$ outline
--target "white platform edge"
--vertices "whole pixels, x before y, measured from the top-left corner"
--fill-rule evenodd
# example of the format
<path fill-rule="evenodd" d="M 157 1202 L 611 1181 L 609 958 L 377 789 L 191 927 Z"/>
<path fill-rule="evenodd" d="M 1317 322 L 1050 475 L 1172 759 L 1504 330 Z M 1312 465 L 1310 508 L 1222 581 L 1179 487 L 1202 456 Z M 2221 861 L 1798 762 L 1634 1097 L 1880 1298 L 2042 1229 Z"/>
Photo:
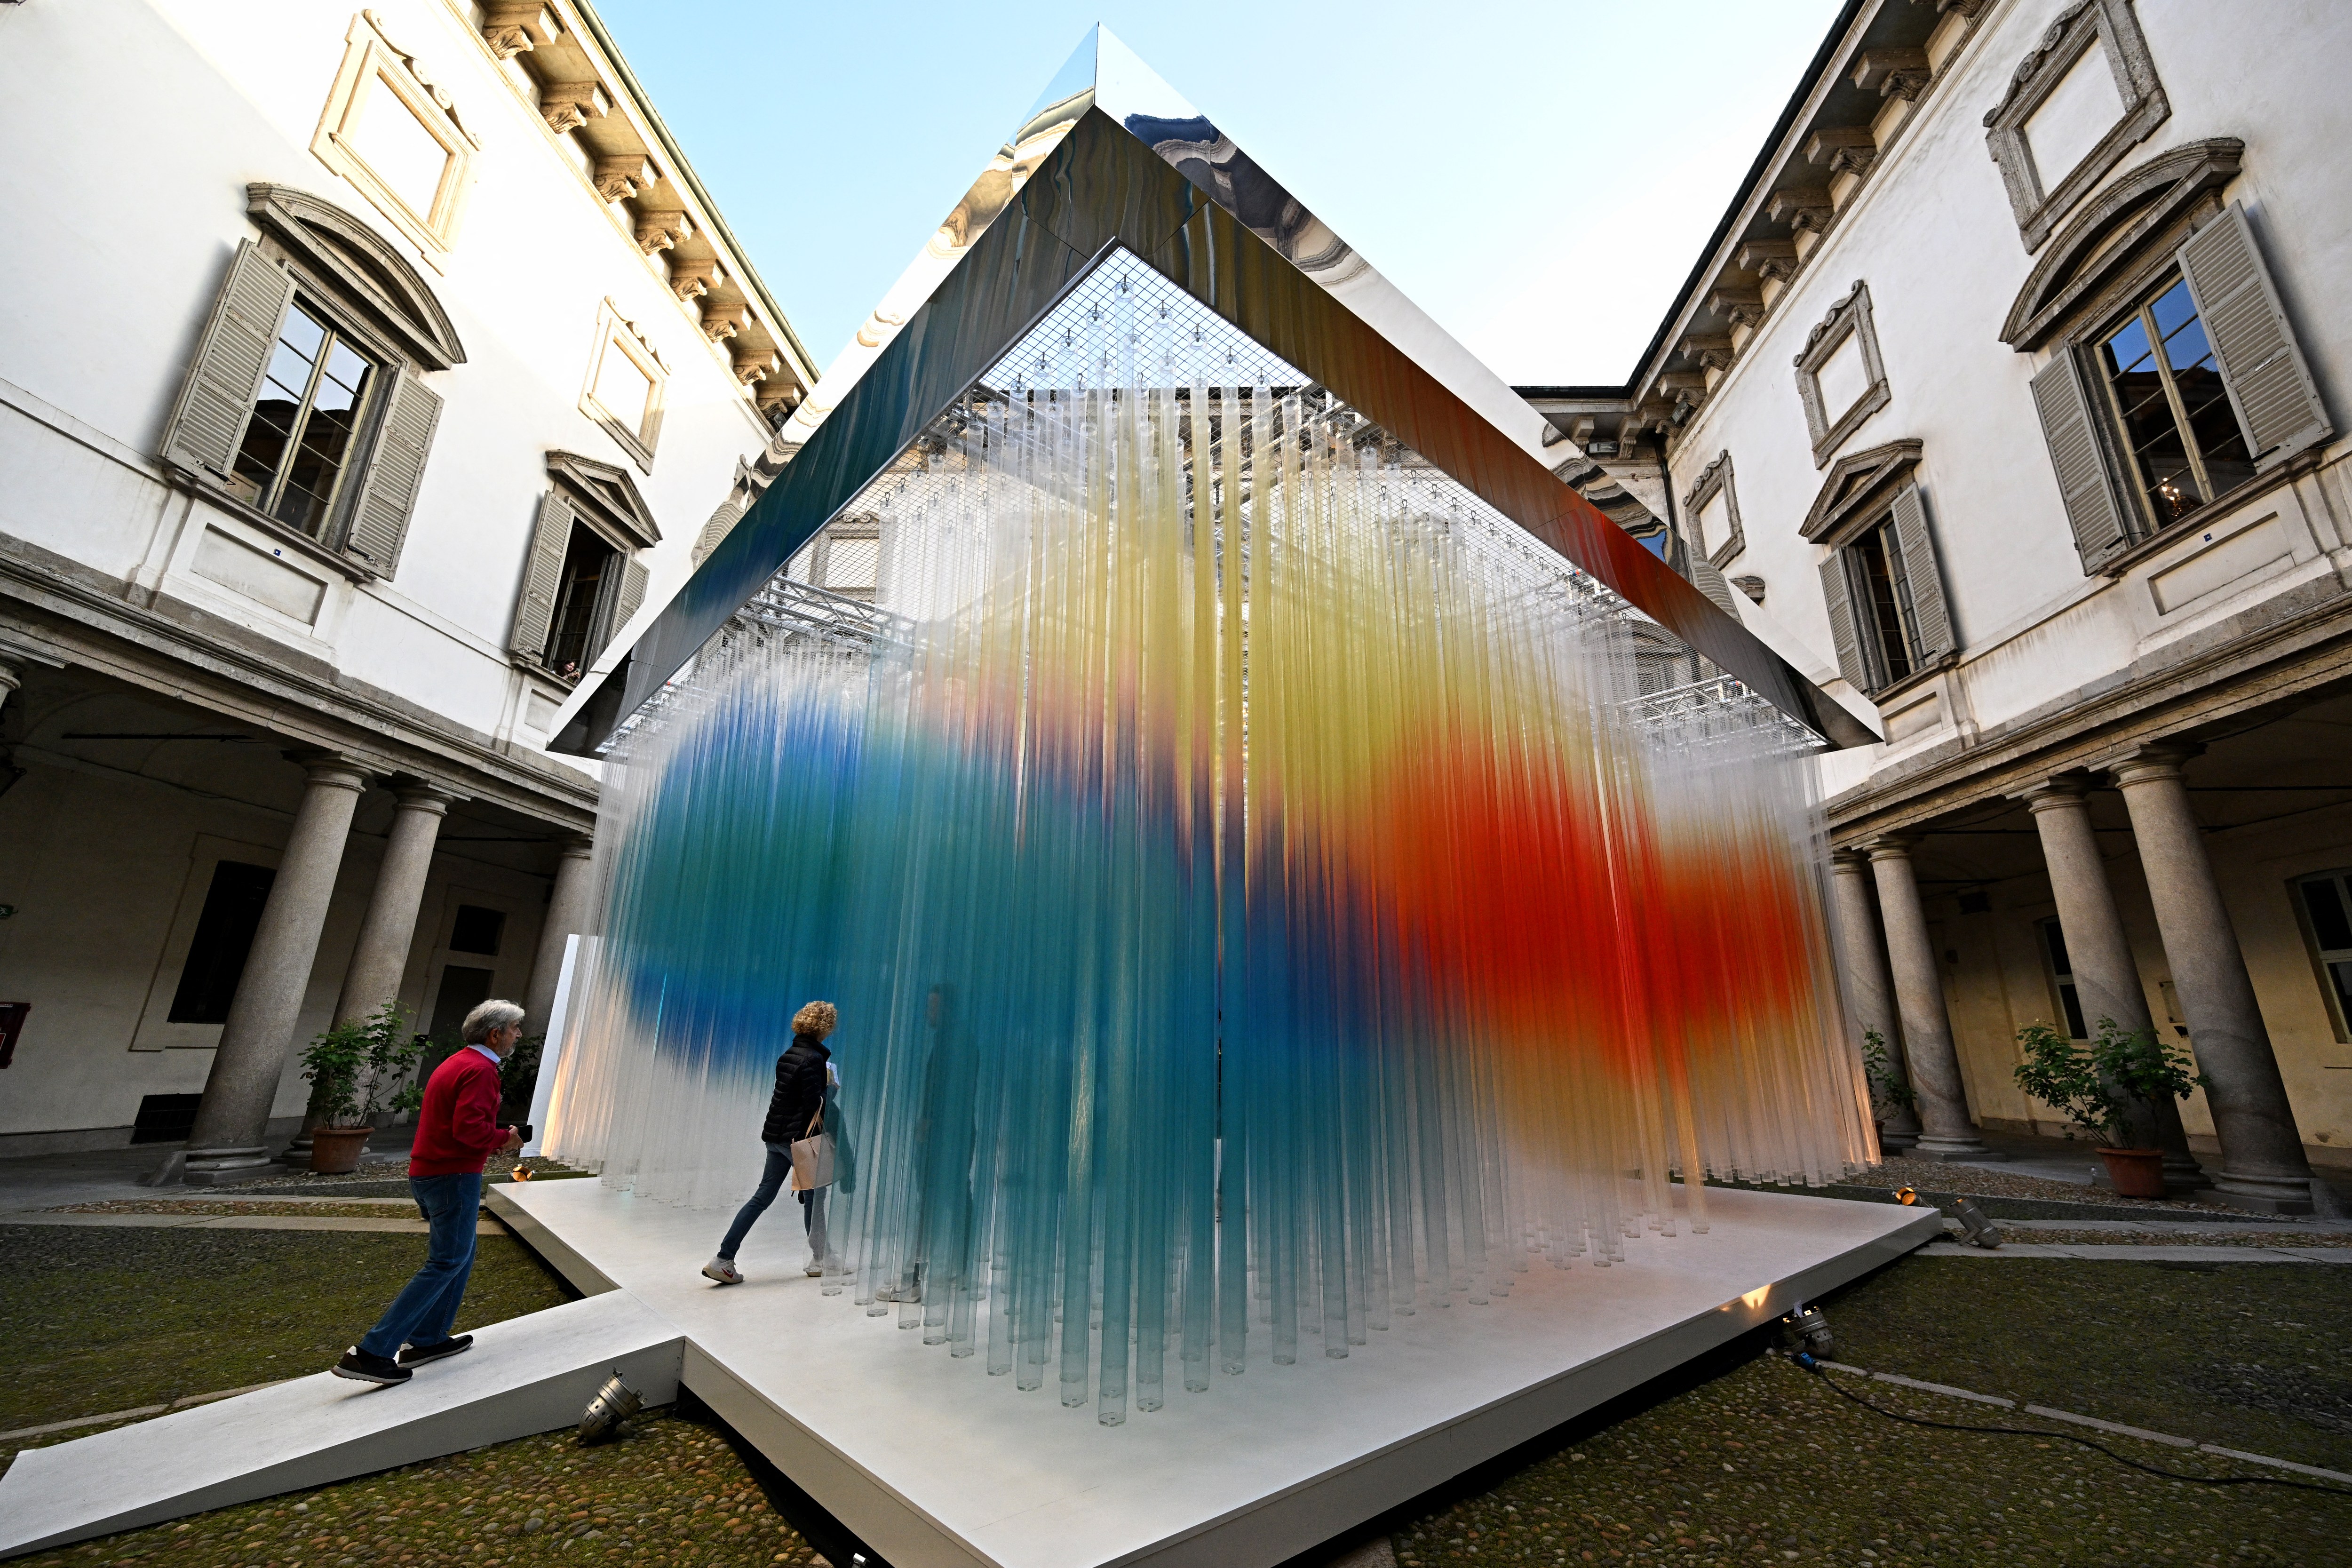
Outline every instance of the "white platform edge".
<path fill-rule="evenodd" d="M 78 1439 L 20 1452 L 0 1483 L 0 1556 L 62 1545 L 571 1426 L 615 1368 L 650 1405 L 675 1399 L 683 1342 L 677 1328 L 629 1293 L 609 1292 L 476 1330 L 471 1352 L 421 1370 L 404 1385 L 377 1389 L 323 1373 Z"/>

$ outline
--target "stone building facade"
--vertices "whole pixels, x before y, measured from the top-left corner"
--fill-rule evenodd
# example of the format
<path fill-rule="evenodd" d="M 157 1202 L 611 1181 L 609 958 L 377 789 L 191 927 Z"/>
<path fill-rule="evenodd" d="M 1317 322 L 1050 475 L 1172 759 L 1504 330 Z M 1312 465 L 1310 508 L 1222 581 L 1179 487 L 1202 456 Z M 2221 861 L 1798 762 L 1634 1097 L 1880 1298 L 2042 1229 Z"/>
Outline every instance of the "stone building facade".
<path fill-rule="evenodd" d="M 2210 1081 L 2163 1131 L 2172 1176 L 2253 1208 L 2309 1206 L 2311 1165 L 2352 1165 L 2352 499 L 2337 423 L 2352 406 L 2352 192 L 2330 73 L 2352 19 L 2327 7 L 2214 6 L 2193 0 L 1859 0 L 1845 7 L 1629 384 L 1522 389 L 1559 434 L 1562 474 L 1643 495 L 1679 566 L 1834 693 L 1876 713 L 1886 742 L 1822 761 L 1853 1022 L 1900 1042 L 1920 1101 L 1922 1151 L 1970 1158 L 1979 1128 L 2057 1131 L 2056 1119 L 2013 1085 L 2020 1027 L 2044 1020 L 2080 1038 L 2107 1018 L 2186 1044 Z"/>
<path fill-rule="evenodd" d="M 230 1176 L 271 1159 L 299 1124 L 307 1099 L 295 1052 L 328 1025 L 394 1001 L 440 1036 L 486 994 L 522 998 L 541 1021 L 587 889 L 597 781 L 541 746 L 580 670 L 686 573 L 697 535 L 747 502 L 776 430 L 814 378 L 808 359 L 587 5 L 387 0 L 373 8 L 162 0 L 0 5 L 0 122 L 17 149 L 0 182 L 44 236 L 0 310 L 0 1153 L 151 1142 L 184 1149 L 195 1178 Z"/>

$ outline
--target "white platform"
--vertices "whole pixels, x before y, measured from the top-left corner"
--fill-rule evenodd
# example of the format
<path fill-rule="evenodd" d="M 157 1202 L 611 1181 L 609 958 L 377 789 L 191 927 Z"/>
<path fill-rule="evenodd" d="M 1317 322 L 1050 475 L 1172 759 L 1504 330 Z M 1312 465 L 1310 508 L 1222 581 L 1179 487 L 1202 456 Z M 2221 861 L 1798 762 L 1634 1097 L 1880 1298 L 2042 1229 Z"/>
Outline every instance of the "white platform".
<path fill-rule="evenodd" d="M 682 1382 L 895 1568 L 1265 1568 L 1307 1550 L 1943 1233 L 1935 1210 L 1724 1190 L 1710 1191 L 1710 1234 L 1643 1238 L 1615 1268 L 1534 1266 L 1493 1305 L 1423 1310 L 1339 1361 L 1305 1351 L 1297 1366 L 1271 1366 L 1259 1335 L 1246 1373 L 1188 1394 L 1171 1365 L 1168 1407 L 1112 1428 L 1059 1403 L 1055 1384 L 1024 1394 L 974 1358 L 957 1359 L 801 1274 L 797 1215 L 782 1209 L 754 1230 L 738 1260 L 751 1282 L 720 1289 L 698 1276 L 728 1215 L 640 1203 L 584 1179 L 488 1188 L 487 1200 L 589 1299 L 478 1331 L 475 1349 L 392 1390 L 373 1391 L 321 1374 L 22 1455 L 0 1482 L 0 1556 L 72 1542 L 570 1425 L 615 1364 L 652 1404 L 668 1400 Z"/>
<path fill-rule="evenodd" d="M 493 1188 L 495 1205 L 583 1289 L 615 1285 L 678 1325 L 686 1339 L 683 1382 L 896 1568 L 1079 1568 L 1148 1563 L 1158 1568 L 1247 1568 L 1283 1562 L 1784 1311 L 1944 1233 L 1936 1211 L 1716 1189 L 1710 1233 L 1629 1242 L 1629 1261 L 1611 1268 L 1534 1266 L 1493 1305 L 1423 1310 L 1339 1361 L 1305 1351 L 1296 1366 L 1273 1367 L 1258 1337 L 1248 1371 L 1188 1394 L 1171 1363 L 1167 1408 L 1105 1428 L 1089 1408 L 1063 1408 L 1054 1381 L 1031 1393 L 897 1326 L 802 1275 L 798 1216 L 781 1210 L 756 1227 L 738 1260 L 749 1283 L 718 1288 L 698 1275 L 728 1216 L 640 1203 L 587 1180 Z"/>
<path fill-rule="evenodd" d="M 593 1393 L 616 1367 L 650 1405 L 675 1398 L 681 1351 L 679 1330 L 627 1293 L 614 1291 L 475 1331 L 472 1351 L 419 1371 L 406 1384 L 379 1389 L 323 1373 L 58 1445 L 22 1451 L 0 1481 L 0 1556 L 71 1542 L 575 1424 Z"/>

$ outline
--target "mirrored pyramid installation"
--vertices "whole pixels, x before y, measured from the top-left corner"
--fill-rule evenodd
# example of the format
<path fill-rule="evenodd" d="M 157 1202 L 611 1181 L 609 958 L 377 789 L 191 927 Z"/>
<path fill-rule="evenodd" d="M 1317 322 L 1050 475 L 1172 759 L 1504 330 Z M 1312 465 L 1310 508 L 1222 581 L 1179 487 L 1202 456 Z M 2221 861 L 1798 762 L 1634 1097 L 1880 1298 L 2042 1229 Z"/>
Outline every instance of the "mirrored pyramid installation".
<path fill-rule="evenodd" d="M 793 462 L 614 674 L 570 742 L 609 763 L 600 831 L 607 912 L 560 1071 L 548 1148 L 646 1199 L 707 1206 L 735 1201 L 757 1180 L 765 1089 L 801 1001 L 837 1003 L 835 1132 L 845 1157 L 824 1287 L 1110 1425 L 1229 1375 L 1362 1351 L 1400 1317 L 1503 1296 L 1528 1267 L 1622 1258 L 1627 1237 L 1707 1226 L 1700 1173 L 1819 1182 L 1872 1156 L 1865 1098 L 1840 1023 L 1816 888 L 1807 772 L 1830 705 L 1503 435 L 1395 340 L 1410 329 L 1466 361 L 1220 133 L 1108 41 L 1096 43 L 974 186 L 903 292 L 929 286 L 888 343 L 827 375 Z M 809 539 L 829 522 L 828 560 L 865 552 L 855 598 L 811 584 Z"/>

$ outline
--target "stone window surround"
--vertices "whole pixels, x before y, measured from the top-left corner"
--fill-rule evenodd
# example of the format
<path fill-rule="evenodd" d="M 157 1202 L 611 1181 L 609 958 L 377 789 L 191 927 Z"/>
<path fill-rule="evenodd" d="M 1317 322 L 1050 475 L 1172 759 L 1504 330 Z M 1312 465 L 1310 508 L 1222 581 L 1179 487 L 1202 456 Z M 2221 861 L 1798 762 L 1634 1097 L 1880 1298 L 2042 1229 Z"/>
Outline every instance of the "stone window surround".
<path fill-rule="evenodd" d="M 1838 550 L 1885 516 L 1896 494 L 1913 480 L 1924 453 L 1924 443 L 1916 437 L 1890 442 L 1840 459 L 1824 481 L 1799 531 L 1800 539 Z M 1849 490 L 1849 484 L 1858 475 L 1865 476 L 1863 485 Z"/>
<path fill-rule="evenodd" d="M 1738 503 L 1732 456 L 1727 448 L 1704 469 L 1683 501 L 1684 514 L 1689 519 L 1692 531 L 1704 543 L 1703 509 L 1718 496 L 1722 498 L 1728 527 L 1726 539 L 1706 552 L 1706 559 L 1719 570 L 1745 551 L 1744 532 Z"/>
<path fill-rule="evenodd" d="M 643 471 L 650 474 L 658 440 L 669 371 L 656 349 L 634 321 L 622 314 L 616 303 L 608 297 L 600 304 L 596 331 L 578 405 L 579 411 L 608 434 Z M 617 349 L 626 355 L 650 384 L 646 416 L 635 430 L 602 405 L 594 395 L 607 354 Z"/>
<path fill-rule="evenodd" d="M 438 270 L 454 241 L 471 179 L 471 163 L 481 145 L 461 121 L 447 93 L 424 79 L 416 68 L 416 58 L 390 40 L 373 11 L 363 11 L 353 18 L 346 35 L 347 46 L 310 149 L 328 167 L 345 179 L 418 248 L 425 260 Z M 425 131 L 450 154 L 428 212 L 417 214 L 376 173 L 345 135 L 355 111 L 364 110 L 367 92 L 389 85 Z"/>
<path fill-rule="evenodd" d="M 2036 252 L 2063 217 L 2137 144 L 2169 117 L 2169 105 L 2130 0 L 2081 0 L 2046 28 L 2036 47 L 2016 66 L 2004 98 L 1984 118 L 1990 153 L 2000 167 L 2026 251 Z M 2027 122 L 2095 40 L 2102 46 L 2123 105 L 2122 113 L 2098 143 L 2051 188 L 2045 188 L 2024 134 Z"/>
<path fill-rule="evenodd" d="M 1805 349 L 1794 357 L 1797 387 L 1805 410 L 1815 466 L 1822 468 L 1848 437 L 1891 399 L 1874 322 L 1867 284 L 1859 279 L 1809 333 Z M 1867 381 L 1864 394 L 1832 423 L 1823 406 L 1818 376 L 1820 369 L 1850 337 L 1857 337 Z"/>

